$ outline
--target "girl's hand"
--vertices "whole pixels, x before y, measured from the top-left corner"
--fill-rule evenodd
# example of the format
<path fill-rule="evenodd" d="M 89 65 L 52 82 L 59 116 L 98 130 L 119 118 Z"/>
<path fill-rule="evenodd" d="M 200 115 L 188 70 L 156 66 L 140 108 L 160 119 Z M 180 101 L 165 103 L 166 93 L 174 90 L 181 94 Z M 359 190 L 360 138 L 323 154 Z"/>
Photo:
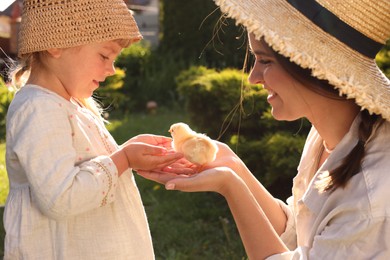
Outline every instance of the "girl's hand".
<path fill-rule="evenodd" d="M 164 147 L 169 150 L 173 150 L 171 143 L 172 143 L 172 139 L 168 137 L 164 136 L 148 134 L 142 134 L 134 137 L 127 141 L 124 145 L 128 144 L 129 143 L 138 142 L 145 143 L 150 145 Z"/>
<path fill-rule="evenodd" d="M 204 170 L 219 167 L 228 167 L 232 169 L 238 173 L 243 163 L 240 159 L 227 145 L 223 143 L 217 142 L 219 149 L 216 158 L 213 162 L 203 165 L 196 165 L 190 162 L 184 158 L 177 162 L 163 169 L 166 172 L 181 174 L 190 174 L 197 173 Z M 187 172 L 183 172 L 186 168 Z"/>
<path fill-rule="evenodd" d="M 137 173 L 141 176 L 147 179 L 163 184 L 172 179 L 176 178 L 181 175 L 186 176 L 191 175 L 196 173 L 195 169 L 194 168 L 195 166 L 184 158 L 181 158 L 175 162 L 168 166 L 167 166 L 160 170 L 156 170 L 156 169 L 148 171 L 144 170 L 138 170 Z"/>
<path fill-rule="evenodd" d="M 149 144 L 143 142 L 129 141 L 122 145 L 121 149 L 126 157 L 128 163 L 128 167 L 136 170 L 160 170 L 169 165 L 170 165 L 183 157 L 183 155 L 170 150 L 162 146 L 166 143 L 162 142 L 158 139 L 150 138 L 155 145 Z"/>

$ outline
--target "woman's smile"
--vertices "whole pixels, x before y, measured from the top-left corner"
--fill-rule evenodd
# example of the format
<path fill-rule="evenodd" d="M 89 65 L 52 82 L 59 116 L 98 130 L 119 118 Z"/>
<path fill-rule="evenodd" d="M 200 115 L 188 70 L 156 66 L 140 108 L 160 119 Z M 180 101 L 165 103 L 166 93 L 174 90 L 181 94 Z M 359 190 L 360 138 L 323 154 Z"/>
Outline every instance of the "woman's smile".
<path fill-rule="evenodd" d="M 267 100 L 269 103 L 273 101 L 271 100 L 273 100 L 278 96 L 277 93 L 271 90 L 267 90 L 268 92 Z"/>

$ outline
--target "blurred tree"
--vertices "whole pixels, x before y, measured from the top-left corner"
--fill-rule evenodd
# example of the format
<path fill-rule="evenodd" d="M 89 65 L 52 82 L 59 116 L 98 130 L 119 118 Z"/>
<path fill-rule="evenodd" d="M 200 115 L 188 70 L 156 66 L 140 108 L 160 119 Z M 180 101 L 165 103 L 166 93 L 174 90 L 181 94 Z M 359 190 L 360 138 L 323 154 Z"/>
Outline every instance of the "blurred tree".
<path fill-rule="evenodd" d="M 160 25 L 162 34 L 159 47 L 161 51 L 185 60 L 191 65 L 198 64 L 202 64 L 211 67 L 221 68 L 230 67 L 242 68 L 244 61 L 247 45 L 246 32 L 240 27 L 236 26 L 234 20 L 228 19 L 222 16 L 220 11 L 212 0 L 161 0 L 161 9 L 160 7 L 161 21 Z"/>
<path fill-rule="evenodd" d="M 376 57 L 376 61 L 378 65 L 386 75 L 389 79 L 390 77 L 390 39 L 387 43 L 377 55 Z"/>

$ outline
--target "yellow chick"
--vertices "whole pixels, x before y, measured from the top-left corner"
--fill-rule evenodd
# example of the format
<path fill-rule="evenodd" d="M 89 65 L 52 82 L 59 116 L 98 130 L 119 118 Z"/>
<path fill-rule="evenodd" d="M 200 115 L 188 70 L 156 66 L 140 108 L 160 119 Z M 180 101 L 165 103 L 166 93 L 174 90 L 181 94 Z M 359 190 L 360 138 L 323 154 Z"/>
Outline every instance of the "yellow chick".
<path fill-rule="evenodd" d="M 204 134 L 201 134 L 194 131 L 185 123 L 176 123 L 170 126 L 169 131 L 173 139 L 173 144 L 172 142 L 173 149 L 177 152 L 183 153 L 184 157 L 189 161 L 199 166 L 202 166 L 215 160 L 218 151 L 218 147 L 214 141 L 210 138 Z"/>

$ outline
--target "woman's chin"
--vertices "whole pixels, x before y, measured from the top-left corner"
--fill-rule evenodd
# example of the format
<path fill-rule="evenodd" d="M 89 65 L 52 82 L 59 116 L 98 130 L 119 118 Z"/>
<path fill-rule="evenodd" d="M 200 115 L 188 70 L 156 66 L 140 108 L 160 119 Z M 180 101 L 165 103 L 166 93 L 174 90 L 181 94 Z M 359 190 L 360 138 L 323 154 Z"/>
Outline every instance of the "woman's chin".
<path fill-rule="evenodd" d="M 298 119 L 300 119 L 300 117 L 296 117 L 291 115 L 292 114 L 283 113 L 272 108 L 271 111 L 271 113 L 274 119 L 278 121 L 294 121 Z"/>

